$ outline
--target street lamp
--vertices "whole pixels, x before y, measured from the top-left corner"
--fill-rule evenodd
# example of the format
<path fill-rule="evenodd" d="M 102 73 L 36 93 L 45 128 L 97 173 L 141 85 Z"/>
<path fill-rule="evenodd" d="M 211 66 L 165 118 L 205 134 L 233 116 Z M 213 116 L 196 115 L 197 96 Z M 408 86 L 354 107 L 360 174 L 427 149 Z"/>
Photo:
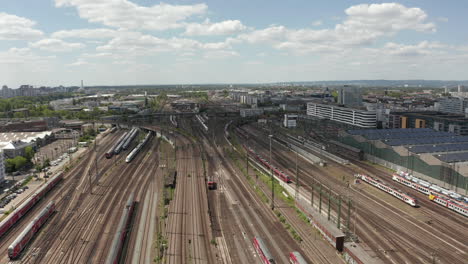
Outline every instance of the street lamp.
<path fill-rule="evenodd" d="M 269 152 L 270 166 L 270 170 L 271 182 L 272 190 L 271 205 L 271 209 L 274 210 L 274 181 L 272 164 L 271 151 L 272 147 L 271 143 L 273 135 L 271 133 L 269 136 Z"/>

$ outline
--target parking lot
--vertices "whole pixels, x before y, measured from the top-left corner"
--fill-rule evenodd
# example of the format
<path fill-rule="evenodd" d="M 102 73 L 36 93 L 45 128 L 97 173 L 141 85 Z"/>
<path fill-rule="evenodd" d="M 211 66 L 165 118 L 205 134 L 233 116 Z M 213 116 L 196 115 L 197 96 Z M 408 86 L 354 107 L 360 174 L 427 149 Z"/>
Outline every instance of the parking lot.
<path fill-rule="evenodd" d="M 51 162 L 58 159 L 61 156 L 65 153 L 67 153 L 69 149 L 76 146 L 77 142 L 76 140 L 72 139 L 59 139 L 50 144 L 47 145 L 39 149 L 35 156 L 36 163 L 40 163 L 41 164 L 47 159 Z"/>
<path fill-rule="evenodd" d="M 41 180 L 34 180 L 34 179 L 29 182 L 27 186 L 25 186 L 18 188 L 13 187 L 1 190 L 3 198 L 0 202 L 0 212 L 3 213 L 16 207 L 33 192 L 44 182 Z"/>

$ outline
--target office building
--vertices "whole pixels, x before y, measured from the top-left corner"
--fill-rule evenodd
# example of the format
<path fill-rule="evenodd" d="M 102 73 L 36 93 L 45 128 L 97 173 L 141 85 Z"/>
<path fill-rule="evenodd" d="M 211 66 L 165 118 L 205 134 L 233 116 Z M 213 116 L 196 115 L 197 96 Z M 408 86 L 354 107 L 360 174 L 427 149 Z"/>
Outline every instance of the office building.
<path fill-rule="evenodd" d="M 338 104 L 353 107 L 357 107 L 362 105 L 362 96 L 361 89 L 357 87 L 351 86 L 345 86 L 343 87 L 338 89 Z"/>
<path fill-rule="evenodd" d="M 375 128 L 377 120 L 376 119 L 376 111 L 369 111 L 337 106 L 333 105 L 329 105 L 313 103 L 307 103 L 307 115 L 330 120 L 358 127 L 367 128 Z"/>
<path fill-rule="evenodd" d="M 435 103 L 434 108 L 440 112 L 445 113 L 459 114 L 463 114 L 465 113 L 465 109 L 468 108 L 468 100 L 467 98 L 457 97 L 445 97 L 440 99 Z"/>
<path fill-rule="evenodd" d="M 297 121 L 298 115 L 294 114 L 285 114 L 284 117 L 283 123 L 284 127 L 289 128 L 293 128 L 297 126 Z"/>

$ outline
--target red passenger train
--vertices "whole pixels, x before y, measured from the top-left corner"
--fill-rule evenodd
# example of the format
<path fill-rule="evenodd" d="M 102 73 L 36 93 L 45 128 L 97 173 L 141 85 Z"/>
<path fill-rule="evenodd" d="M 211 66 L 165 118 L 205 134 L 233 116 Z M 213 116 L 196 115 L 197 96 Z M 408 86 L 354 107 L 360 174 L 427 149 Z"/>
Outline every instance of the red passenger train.
<path fill-rule="evenodd" d="M 263 165 L 268 168 L 268 169 L 273 171 L 273 174 L 279 178 L 283 181 L 287 183 L 288 183 L 292 182 L 290 177 L 287 174 L 271 164 L 265 159 L 250 148 L 244 146 L 245 149 L 258 161 Z"/>
<path fill-rule="evenodd" d="M 15 210 L 5 219 L 0 223 L 0 237 L 10 230 L 10 228 L 18 222 L 39 200 L 45 196 L 47 192 L 51 189 L 63 178 L 63 174 L 59 173 L 51 178 L 48 182 L 43 185 L 33 194 Z"/>
<path fill-rule="evenodd" d="M 383 191 L 410 205 L 414 207 L 418 207 L 417 199 L 413 197 L 408 194 L 390 186 L 383 182 L 379 180 L 363 174 L 355 174 L 355 177 L 361 179 L 366 182 Z"/>
<path fill-rule="evenodd" d="M 307 264 L 306 260 L 303 257 L 299 252 L 295 251 L 289 254 L 290 257 L 289 258 L 291 264 Z"/>
<path fill-rule="evenodd" d="M 17 259 L 22 251 L 42 226 L 55 211 L 55 202 L 51 201 L 31 222 L 15 240 L 8 248 L 8 255 L 10 259 Z"/>
<path fill-rule="evenodd" d="M 275 261 L 272 256 L 262 239 L 259 237 L 254 237 L 253 242 L 253 244 L 262 261 L 262 263 L 266 264 L 270 264 L 275 263 Z"/>

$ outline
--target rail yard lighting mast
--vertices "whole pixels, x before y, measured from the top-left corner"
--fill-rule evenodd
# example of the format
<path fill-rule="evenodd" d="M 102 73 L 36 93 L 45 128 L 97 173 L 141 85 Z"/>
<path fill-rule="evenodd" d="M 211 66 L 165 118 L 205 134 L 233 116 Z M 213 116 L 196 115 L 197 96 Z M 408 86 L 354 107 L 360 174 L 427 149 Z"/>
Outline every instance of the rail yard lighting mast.
<path fill-rule="evenodd" d="M 272 158 L 271 154 L 272 146 L 271 144 L 273 135 L 271 133 L 269 136 L 269 147 L 270 171 L 271 182 L 272 190 L 271 205 L 271 209 L 274 210 L 274 182 L 273 171 L 272 166 L 273 168 L 272 162 Z"/>

